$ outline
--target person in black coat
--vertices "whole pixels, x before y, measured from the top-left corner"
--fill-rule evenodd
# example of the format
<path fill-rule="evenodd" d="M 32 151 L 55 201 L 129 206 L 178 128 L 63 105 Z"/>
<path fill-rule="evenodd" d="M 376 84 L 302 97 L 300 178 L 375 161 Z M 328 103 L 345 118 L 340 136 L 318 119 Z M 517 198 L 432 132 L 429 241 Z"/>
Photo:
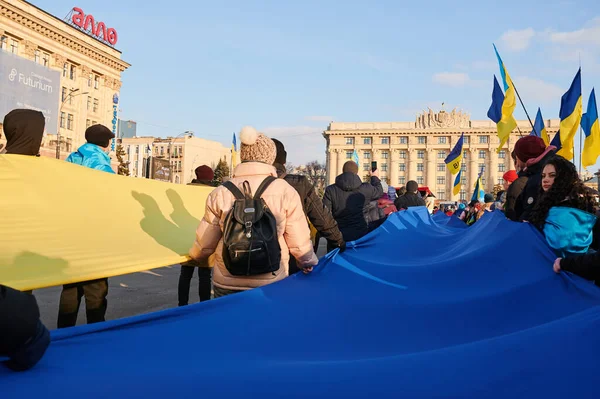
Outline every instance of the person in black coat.
<path fill-rule="evenodd" d="M 410 207 L 423 206 L 427 206 L 424 200 L 418 192 L 418 183 L 412 180 L 407 183 L 406 188 L 406 192 L 400 196 L 396 199 L 394 204 L 398 210 L 404 209 L 408 209 Z"/>
<path fill-rule="evenodd" d="M 39 308 L 33 295 L 16 290 L 0 284 L 0 357 L 9 357 L 8 361 L 4 362 L 6 366 L 15 371 L 23 371 L 29 369 L 39 362 L 43 356 L 50 343 L 50 335 L 47 329 L 40 320 Z"/>
<path fill-rule="evenodd" d="M 586 254 L 574 256 L 566 258 L 557 258 L 554 263 L 553 268 L 556 273 L 560 273 L 560 271 L 566 271 L 571 272 L 589 280 L 594 280 L 596 285 L 600 287 L 600 251 Z"/>
<path fill-rule="evenodd" d="M 303 205 L 303 209 L 310 222 L 317 231 L 317 237 L 326 237 L 328 250 L 338 248 L 345 249 L 345 242 L 336 222 L 331 213 L 330 209 L 324 206 L 323 202 L 306 176 L 299 175 L 287 174 L 285 167 L 287 160 L 287 153 L 283 144 L 278 139 L 272 139 L 275 144 L 277 152 L 274 164 L 279 178 L 283 179 L 297 191 Z M 290 255 L 289 274 L 293 274 L 301 270 L 297 267 L 295 258 Z M 316 246 L 318 247 L 318 241 Z"/>
<path fill-rule="evenodd" d="M 323 203 L 332 213 L 346 242 L 356 240 L 366 235 L 369 231 L 368 225 L 364 215 L 364 211 L 371 201 L 379 199 L 383 194 L 383 188 L 377 170 L 371 173 L 370 183 L 363 183 L 358 175 L 358 165 L 352 161 L 347 161 L 343 167 L 343 173 L 336 177 L 335 183 L 327 187 L 323 199 Z"/>

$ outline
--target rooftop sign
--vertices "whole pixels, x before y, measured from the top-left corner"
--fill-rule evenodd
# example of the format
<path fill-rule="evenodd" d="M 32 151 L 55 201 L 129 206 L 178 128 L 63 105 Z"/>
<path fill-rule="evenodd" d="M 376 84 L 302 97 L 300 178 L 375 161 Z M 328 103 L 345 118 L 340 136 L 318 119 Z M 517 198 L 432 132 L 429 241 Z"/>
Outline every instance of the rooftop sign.
<path fill-rule="evenodd" d="M 116 30 L 113 28 L 107 28 L 105 22 L 96 22 L 92 14 L 86 15 L 82 9 L 75 6 L 67 18 L 67 22 L 103 42 L 112 46 L 116 45 L 118 37 Z"/>

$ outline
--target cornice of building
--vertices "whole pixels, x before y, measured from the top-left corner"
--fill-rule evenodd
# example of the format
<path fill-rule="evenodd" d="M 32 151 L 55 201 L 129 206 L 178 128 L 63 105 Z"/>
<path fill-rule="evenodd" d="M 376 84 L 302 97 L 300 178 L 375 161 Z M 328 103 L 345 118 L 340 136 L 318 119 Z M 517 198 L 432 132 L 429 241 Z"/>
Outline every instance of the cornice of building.
<path fill-rule="evenodd" d="M 12 2 L 0 0 L 0 15 L 13 21 L 28 29 L 32 30 L 62 45 L 72 49 L 86 56 L 112 68 L 117 71 L 122 72 L 131 66 L 130 64 L 100 48 L 108 45 L 98 42 L 98 46 L 93 46 L 78 36 L 82 35 L 88 38 L 86 34 L 78 30 L 57 18 L 41 10 L 39 10 L 55 20 L 58 24 L 55 26 L 35 16 L 28 13 Z M 66 29 L 61 29 L 63 23 Z M 119 50 L 114 51 L 120 54 Z"/>

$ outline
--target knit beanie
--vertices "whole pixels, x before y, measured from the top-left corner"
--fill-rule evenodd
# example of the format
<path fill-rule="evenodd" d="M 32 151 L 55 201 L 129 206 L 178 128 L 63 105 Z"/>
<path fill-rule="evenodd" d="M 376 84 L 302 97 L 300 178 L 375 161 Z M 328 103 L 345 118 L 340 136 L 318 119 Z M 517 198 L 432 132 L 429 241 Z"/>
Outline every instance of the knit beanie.
<path fill-rule="evenodd" d="M 239 136 L 241 141 L 240 158 L 242 162 L 261 162 L 272 166 L 276 157 L 276 150 L 275 143 L 268 137 L 263 134 L 256 131 L 253 127 L 246 126 L 241 129 Z"/>
<path fill-rule="evenodd" d="M 214 173 L 212 169 L 209 166 L 205 165 L 201 165 L 195 169 L 196 179 L 202 181 L 208 181 L 206 182 L 212 181 L 214 177 Z"/>
<path fill-rule="evenodd" d="M 115 138 L 115 134 L 109 129 L 105 126 L 99 124 L 93 125 L 87 128 L 85 132 L 85 138 L 88 143 L 94 144 L 105 148 L 109 146 L 111 140 Z"/>
<path fill-rule="evenodd" d="M 546 148 L 544 141 L 540 137 L 534 136 L 526 136 L 521 138 L 516 142 L 515 146 L 514 151 L 519 160 L 523 162 L 527 162 L 528 160 L 536 158 L 543 154 Z"/>
<path fill-rule="evenodd" d="M 275 145 L 276 149 L 276 155 L 274 163 L 276 164 L 285 165 L 287 160 L 287 153 L 284 146 L 280 141 L 276 139 L 272 139 Z"/>
<path fill-rule="evenodd" d="M 518 177 L 517 172 L 514 170 L 510 170 L 505 173 L 504 172 L 503 179 L 505 180 L 509 183 L 511 183 L 515 181 Z"/>

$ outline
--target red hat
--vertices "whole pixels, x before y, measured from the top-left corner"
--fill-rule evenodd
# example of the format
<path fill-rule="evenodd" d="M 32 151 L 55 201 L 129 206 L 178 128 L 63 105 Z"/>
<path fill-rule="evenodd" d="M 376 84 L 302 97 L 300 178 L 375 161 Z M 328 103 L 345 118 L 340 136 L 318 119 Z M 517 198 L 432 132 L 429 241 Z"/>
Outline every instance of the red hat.
<path fill-rule="evenodd" d="M 196 176 L 197 180 L 206 181 L 212 181 L 214 177 L 214 173 L 212 169 L 208 166 L 207 165 L 203 165 L 196 168 L 195 171 Z"/>
<path fill-rule="evenodd" d="M 527 162 L 528 160 L 537 158 L 545 152 L 546 146 L 544 142 L 540 137 L 534 136 L 526 136 L 521 138 L 516 142 L 515 146 L 514 151 L 519 160 L 523 162 Z"/>
<path fill-rule="evenodd" d="M 503 174 L 503 179 L 510 183 L 514 182 L 518 177 L 517 172 L 514 170 L 510 170 Z"/>

